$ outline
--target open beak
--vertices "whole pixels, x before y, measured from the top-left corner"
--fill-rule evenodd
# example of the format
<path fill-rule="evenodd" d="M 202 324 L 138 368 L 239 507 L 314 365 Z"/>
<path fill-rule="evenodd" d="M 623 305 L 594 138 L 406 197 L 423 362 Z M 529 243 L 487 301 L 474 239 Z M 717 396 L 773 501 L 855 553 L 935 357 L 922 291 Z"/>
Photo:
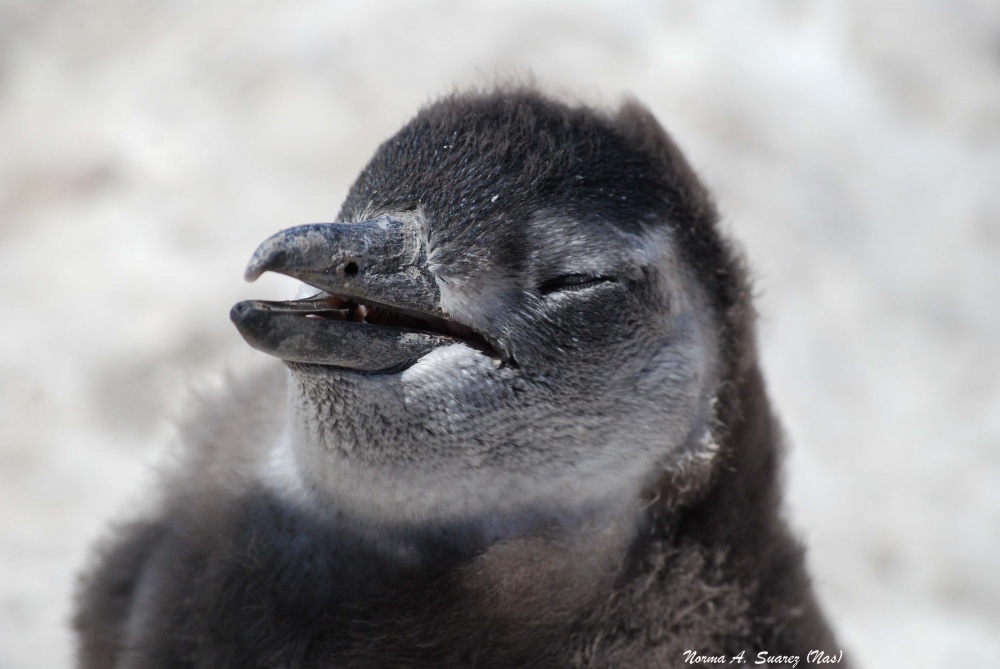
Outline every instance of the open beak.
<path fill-rule="evenodd" d="M 244 275 L 251 282 L 268 270 L 294 277 L 318 289 L 314 298 L 286 302 L 244 301 L 234 305 L 229 316 L 250 346 L 286 361 L 334 366 L 360 371 L 388 373 L 404 369 L 431 350 L 460 342 L 495 355 L 495 349 L 481 336 L 459 323 L 448 319 L 439 307 L 440 295 L 437 284 L 426 263 L 426 249 L 418 222 L 407 216 L 384 216 L 363 222 L 303 225 L 279 232 L 263 242 L 254 253 Z"/>

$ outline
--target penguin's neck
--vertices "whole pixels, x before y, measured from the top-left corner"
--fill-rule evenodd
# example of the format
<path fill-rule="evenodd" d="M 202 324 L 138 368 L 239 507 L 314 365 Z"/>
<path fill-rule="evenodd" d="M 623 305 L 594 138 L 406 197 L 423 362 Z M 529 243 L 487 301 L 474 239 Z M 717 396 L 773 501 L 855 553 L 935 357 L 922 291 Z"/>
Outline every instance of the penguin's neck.
<path fill-rule="evenodd" d="M 364 447 L 356 442 L 345 448 L 345 440 L 359 437 L 352 426 L 341 424 L 334 431 L 298 411 L 302 404 L 292 396 L 284 430 L 262 463 L 260 478 L 273 493 L 322 521 L 341 526 L 382 554 L 400 562 L 414 565 L 448 556 L 459 558 L 482 553 L 496 543 L 542 538 L 570 550 L 599 536 L 610 561 L 620 560 L 645 519 L 638 489 L 617 491 L 604 496 L 559 500 L 548 498 L 528 499 L 514 491 L 503 495 L 502 489 L 484 490 L 457 479 L 442 485 L 441 477 L 428 478 L 428 473 L 410 465 L 351 457 L 352 451 Z"/>

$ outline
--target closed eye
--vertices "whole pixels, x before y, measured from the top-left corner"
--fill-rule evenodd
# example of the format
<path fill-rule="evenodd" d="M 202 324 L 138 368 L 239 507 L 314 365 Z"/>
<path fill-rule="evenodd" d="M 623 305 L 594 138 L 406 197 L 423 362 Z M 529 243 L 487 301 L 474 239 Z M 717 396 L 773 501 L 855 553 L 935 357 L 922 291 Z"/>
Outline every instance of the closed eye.
<path fill-rule="evenodd" d="M 586 289 L 602 283 L 616 282 L 614 277 L 597 276 L 582 274 L 566 274 L 547 280 L 540 284 L 539 291 L 542 295 L 547 295 L 555 292 L 564 291 L 577 291 Z"/>

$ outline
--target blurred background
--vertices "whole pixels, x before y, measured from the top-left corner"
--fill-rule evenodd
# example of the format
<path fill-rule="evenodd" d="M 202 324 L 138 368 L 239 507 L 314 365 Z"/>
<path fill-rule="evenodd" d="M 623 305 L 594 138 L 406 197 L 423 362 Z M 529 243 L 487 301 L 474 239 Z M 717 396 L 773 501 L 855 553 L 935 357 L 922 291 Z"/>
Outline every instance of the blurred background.
<path fill-rule="evenodd" d="M 809 546 L 810 570 L 845 648 L 867 668 L 1000 666 L 1000 5 L 993 0 L 744 0 L 740 2 L 424 2 L 174 0 L 170 2 L 0 0 L 0 669 L 70 667 L 72 642 L 67 623 L 74 578 L 111 519 L 126 517 L 151 483 L 151 466 L 171 439 L 170 424 L 186 397 L 231 369 L 265 362 L 242 342 L 226 317 L 233 302 L 250 297 L 289 297 L 291 286 L 270 275 L 251 288 L 241 281 L 243 267 L 257 243 L 281 227 L 333 219 L 350 183 L 377 146 L 427 101 L 458 86 L 534 76 L 547 90 L 608 106 L 631 92 L 655 112 L 717 195 L 727 226 L 744 243 L 756 274 L 764 368 L 793 448 L 787 466 L 788 514 Z"/>

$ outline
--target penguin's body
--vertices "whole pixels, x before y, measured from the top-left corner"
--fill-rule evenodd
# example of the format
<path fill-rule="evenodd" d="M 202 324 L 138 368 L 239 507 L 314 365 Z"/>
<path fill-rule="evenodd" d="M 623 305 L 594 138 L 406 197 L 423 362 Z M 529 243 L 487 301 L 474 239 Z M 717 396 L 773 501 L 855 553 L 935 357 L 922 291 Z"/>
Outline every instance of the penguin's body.
<path fill-rule="evenodd" d="M 453 96 L 428 107 L 380 148 L 351 190 L 337 223 L 302 226 L 275 235 L 257 249 L 246 275 L 278 270 L 317 288 L 318 296 L 292 303 L 243 302 L 231 316 L 250 345 L 285 360 L 288 375 L 273 369 L 235 381 L 194 415 L 185 428 L 186 459 L 167 479 L 157 513 L 118 531 L 84 581 L 76 617 L 82 667 L 670 667 L 691 663 L 693 656 L 768 657 L 840 652 L 812 596 L 800 549 L 780 518 L 780 437 L 758 370 L 748 281 L 738 254 L 720 235 L 712 202 L 681 155 L 649 113 L 630 102 L 613 115 L 555 103 L 528 89 Z"/>

